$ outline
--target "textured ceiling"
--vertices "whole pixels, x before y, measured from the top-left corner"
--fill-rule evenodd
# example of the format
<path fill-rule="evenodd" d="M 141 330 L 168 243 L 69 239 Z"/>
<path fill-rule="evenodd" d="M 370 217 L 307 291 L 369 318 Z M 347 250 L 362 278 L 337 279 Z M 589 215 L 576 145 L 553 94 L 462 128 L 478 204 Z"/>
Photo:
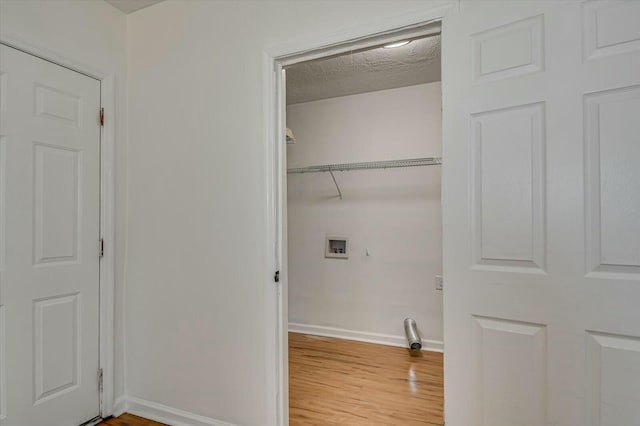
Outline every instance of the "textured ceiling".
<path fill-rule="evenodd" d="M 440 35 L 430 37 L 413 41 L 407 45 L 392 49 L 379 48 L 297 64 L 287 68 L 286 74 L 287 94 L 287 104 L 292 104 L 368 92 L 395 88 L 438 81 L 441 79 Z"/>
<path fill-rule="evenodd" d="M 163 1 L 164 0 L 105 0 L 110 4 L 123 12 L 127 14 Z"/>

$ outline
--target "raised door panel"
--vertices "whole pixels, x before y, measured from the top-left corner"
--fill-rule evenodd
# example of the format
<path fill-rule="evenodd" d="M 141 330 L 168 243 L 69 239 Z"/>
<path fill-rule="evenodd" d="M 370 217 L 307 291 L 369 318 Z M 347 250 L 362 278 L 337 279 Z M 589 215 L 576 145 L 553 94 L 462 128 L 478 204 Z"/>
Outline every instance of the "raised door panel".
<path fill-rule="evenodd" d="M 0 71 L 0 111 L 6 111 L 6 102 L 7 82 L 7 76 L 5 72 Z"/>
<path fill-rule="evenodd" d="M 589 60 L 612 55 L 628 53 L 640 50 L 640 2 L 633 0 L 622 1 L 618 0 L 591 0 L 583 3 L 583 24 L 584 50 L 585 58 Z"/>
<path fill-rule="evenodd" d="M 6 354 L 5 333 L 5 323 L 4 289 L 6 257 L 6 237 L 5 214 L 5 202 L 6 198 L 5 189 L 6 167 L 6 138 L 0 134 L 0 419 L 6 418 L 6 393 L 5 358 Z M 0 77 L 0 89 L 4 93 L 3 83 L 4 73 Z M 2 100 L 3 93 L 0 93 L 0 110 L 3 101 Z"/>
<path fill-rule="evenodd" d="M 6 418 L 6 385 L 5 362 L 6 353 L 5 348 L 6 341 L 5 336 L 5 307 L 2 305 L 0 305 L 0 420 Z"/>
<path fill-rule="evenodd" d="M 615 278 L 629 278 L 640 279 L 640 187 L 638 171 L 640 122 L 637 115 L 640 110 L 640 86 L 623 88 L 590 94 L 585 97 L 585 121 L 587 209 L 587 256 L 588 272 L 596 276 Z"/>
<path fill-rule="evenodd" d="M 588 414 L 589 426 L 636 426 L 640 424 L 640 338 L 636 337 L 594 332 L 587 332 L 587 373 L 590 410 Z"/>
<path fill-rule="evenodd" d="M 80 184 L 80 165 L 81 153 L 75 150 L 42 144 L 34 144 L 34 227 L 35 264 L 40 265 L 64 262 L 78 262 L 80 200 L 79 194 Z"/>
<path fill-rule="evenodd" d="M 472 54 L 473 82 L 481 83 L 542 71 L 544 67 L 544 34 L 543 15 L 533 17 L 491 29 L 472 35 Z"/>
<path fill-rule="evenodd" d="M 519 322 L 495 318 L 473 317 L 472 341 L 475 414 L 478 426 L 540 426 L 546 424 L 547 382 L 547 369 L 546 365 L 547 349 L 546 327 L 542 325 Z"/>
<path fill-rule="evenodd" d="M 0 134 L 0 275 L 4 271 L 6 259 L 6 240 L 5 205 L 6 195 L 5 191 L 6 173 L 6 137 Z M 2 304 L 2 281 L 0 278 L 0 304 Z"/>
<path fill-rule="evenodd" d="M 80 373 L 79 318 L 79 298 L 77 294 L 34 301 L 34 364 L 35 392 L 34 403 L 38 404 L 56 397 L 72 390 L 78 386 Z"/>
<path fill-rule="evenodd" d="M 544 179 L 544 145 L 545 135 L 544 104 L 539 103 L 480 113 L 472 116 L 473 135 L 472 142 L 472 214 L 475 268 L 480 269 L 509 270 L 524 272 L 542 272 L 545 264 L 545 208 Z"/>
<path fill-rule="evenodd" d="M 35 92 L 36 116 L 49 118 L 65 124 L 80 126 L 81 102 L 81 97 L 56 89 L 39 84 L 35 84 Z"/>

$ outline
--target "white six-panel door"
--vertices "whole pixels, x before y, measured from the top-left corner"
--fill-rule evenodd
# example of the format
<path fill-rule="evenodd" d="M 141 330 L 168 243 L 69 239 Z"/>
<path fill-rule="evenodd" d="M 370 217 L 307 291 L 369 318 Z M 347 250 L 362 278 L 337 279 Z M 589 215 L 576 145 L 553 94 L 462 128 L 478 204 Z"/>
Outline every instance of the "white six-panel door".
<path fill-rule="evenodd" d="M 640 1 L 518 1 L 478 2 L 462 0 L 460 11 L 443 20 L 444 160 L 445 304 L 445 401 L 447 426 L 640 426 Z"/>
<path fill-rule="evenodd" d="M 100 105 L 100 82 L 96 80 L 8 47 L 0 44 L 0 300 L 0 367 L 0 422 L 4 426 L 75 426 L 99 415 L 98 362 L 99 326 L 99 226 L 100 126 L 98 117 Z"/>

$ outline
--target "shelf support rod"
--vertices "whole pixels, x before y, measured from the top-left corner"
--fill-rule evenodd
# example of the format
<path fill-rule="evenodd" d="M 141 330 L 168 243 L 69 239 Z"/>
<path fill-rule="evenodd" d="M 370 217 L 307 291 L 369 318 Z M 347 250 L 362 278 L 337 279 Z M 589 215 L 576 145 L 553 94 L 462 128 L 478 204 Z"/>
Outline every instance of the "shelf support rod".
<path fill-rule="evenodd" d="M 343 196 L 339 186 L 335 178 L 333 171 L 330 169 L 329 168 L 329 172 L 332 178 L 337 190 L 339 194 L 339 197 L 342 201 L 343 197 Z"/>

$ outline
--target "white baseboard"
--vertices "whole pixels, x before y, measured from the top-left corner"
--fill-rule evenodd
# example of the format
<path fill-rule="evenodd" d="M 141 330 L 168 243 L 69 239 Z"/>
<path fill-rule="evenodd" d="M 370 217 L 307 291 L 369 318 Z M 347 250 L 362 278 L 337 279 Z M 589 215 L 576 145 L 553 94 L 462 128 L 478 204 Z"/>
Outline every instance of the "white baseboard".
<path fill-rule="evenodd" d="M 126 396 L 121 396 L 117 398 L 116 398 L 113 405 L 112 414 L 113 417 L 117 417 L 127 412 L 127 403 Z"/>
<path fill-rule="evenodd" d="M 303 324 L 293 323 L 289 323 L 288 329 L 291 332 L 344 339 L 399 347 L 407 347 L 407 341 L 404 335 L 391 335 L 351 330 L 329 327 Z M 422 339 L 423 346 L 421 350 L 444 353 L 444 346 L 442 341 L 428 340 Z"/>
<path fill-rule="evenodd" d="M 114 418 L 126 412 L 127 413 L 163 423 L 173 426 L 237 426 L 230 423 L 206 417 L 161 404 L 134 397 L 128 397 L 124 398 L 119 398 L 114 405 Z M 118 406 L 118 411 L 115 410 Z"/>

